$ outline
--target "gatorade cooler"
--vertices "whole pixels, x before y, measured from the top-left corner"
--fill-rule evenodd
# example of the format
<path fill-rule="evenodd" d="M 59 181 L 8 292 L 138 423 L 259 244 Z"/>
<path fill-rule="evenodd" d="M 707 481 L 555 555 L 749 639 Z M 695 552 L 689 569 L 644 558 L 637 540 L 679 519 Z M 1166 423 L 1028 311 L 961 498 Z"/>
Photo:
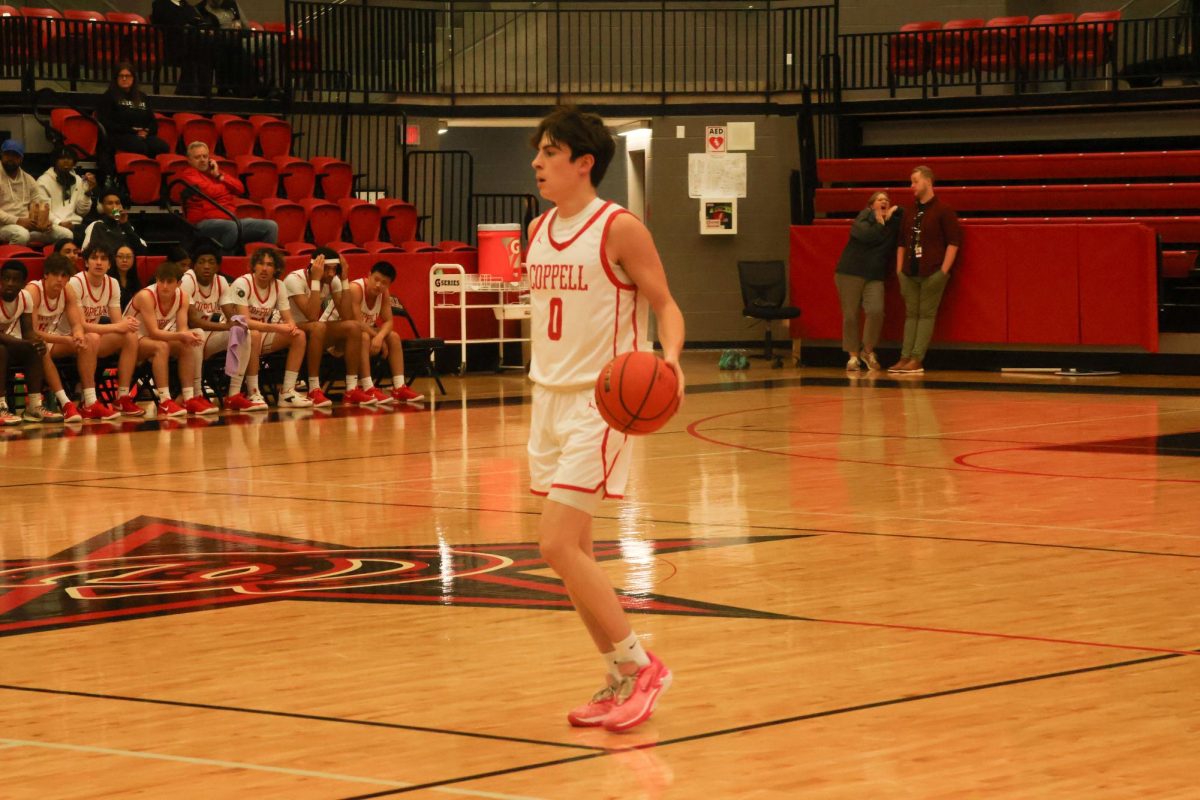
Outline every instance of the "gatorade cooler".
<path fill-rule="evenodd" d="M 490 275 L 506 282 L 516 282 L 520 280 L 521 262 L 521 223 L 505 223 L 501 224 L 478 224 L 478 254 L 479 274 Z"/>

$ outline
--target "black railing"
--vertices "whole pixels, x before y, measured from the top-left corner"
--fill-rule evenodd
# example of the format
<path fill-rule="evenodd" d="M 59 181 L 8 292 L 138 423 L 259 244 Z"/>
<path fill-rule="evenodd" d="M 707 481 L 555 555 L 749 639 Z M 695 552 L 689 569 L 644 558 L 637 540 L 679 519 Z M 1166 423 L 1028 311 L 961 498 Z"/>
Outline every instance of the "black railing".
<path fill-rule="evenodd" d="M 839 37 L 838 85 L 841 92 L 887 92 L 894 97 L 898 90 L 918 89 L 925 96 L 950 88 L 966 87 L 980 94 L 985 86 L 1006 86 L 1020 92 L 1060 83 L 1063 89 L 1092 88 L 1117 88 L 1121 79 L 1133 87 L 1173 77 L 1194 77 L 1197 73 L 1192 26 L 1186 18 L 1172 17 L 1033 26 L 1029 25 L 891 33 L 848 34 Z"/>
<path fill-rule="evenodd" d="M 473 191 L 473 157 L 467 150 L 417 150 L 407 152 L 405 199 L 414 204 L 421 212 L 418 229 L 420 239 L 435 244 L 443 240 L 470 241 L 473 237 L 473 205 L 470 199 Z"/>
<path fill-rule="evenodd" d="M 472 193 L 471 198 L 472 221 L 469 242 L 476 244 L 476 225 L 484 224 L 520 223 L 522 228 L 522 242 L 524 243 L 529 226 L 540 211 L 540 204 L 536 196 L 529 194 L 514 194 Z"/>
<path fill-rule="evenodd" d="M 318 87 L 324 73 L 349 76 L 350 91 L 407 95 L 466 95 L 761 94 L 797 90 L 818 80 L 820 56 L 834 51 L 837 26 L 837 4 L 805 4 L 799 0 L 754 6 L 743 2 L 648 2 L 644 0 L 604 0 L 600 2 L 558 2 L 544 6 L 527 2 L 437 3 L 414 0 L 401 7 L 330 4 L 293 0 L 285 4 L 291 45 L 305 42 Z"/>

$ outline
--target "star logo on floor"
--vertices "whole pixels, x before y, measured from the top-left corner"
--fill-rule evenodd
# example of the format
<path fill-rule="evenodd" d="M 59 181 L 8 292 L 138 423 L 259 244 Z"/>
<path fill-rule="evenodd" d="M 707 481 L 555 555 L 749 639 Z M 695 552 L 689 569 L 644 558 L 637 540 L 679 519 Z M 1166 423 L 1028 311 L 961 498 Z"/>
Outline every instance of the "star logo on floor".
<path fill-rule="evenodd" d="M 46 559 L 0 560 L 0 636 L 267 602 L 347 602 L 550 610 L 572 610 L 563 582 L 548 574 L 535 542 L 460 546 L 446 544 L 362 548 L 151 517 L 139 517 Z M 595 542 L 595 557 L 601 562 L 633 557 L 640 561 L 669 553 L 805 538 L 805 534 L 771 536 Z M 788 619 L 792 616 L 649 593 L 619 592 L 620 600 L 628 612 L 717 617 Z"/>

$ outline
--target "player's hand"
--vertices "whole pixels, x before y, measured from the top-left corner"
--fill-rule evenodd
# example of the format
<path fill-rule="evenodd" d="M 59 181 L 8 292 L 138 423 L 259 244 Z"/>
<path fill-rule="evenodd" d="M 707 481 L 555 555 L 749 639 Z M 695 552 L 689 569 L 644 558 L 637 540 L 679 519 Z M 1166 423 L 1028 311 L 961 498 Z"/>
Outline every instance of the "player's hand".
<path fill-rule="evenodd" d="M 886 219 L 890 220 L 901 208 L 899 205 L 892 204 L 888 209 L 885 215 Z"/>
<path fill-rule="evenodd" d="M 308 277 L 310 282 L 323 280 L 325 271 L 325 257 L 323 254 L 317 256 L 310 265 Z"/>
<path fill-rule="evenodd" d="M 184 333 L 183 343 L 188 346 L 195 347 L 202 345 L 203 343 L 203 339 L 199 332 L 195 330 L 189 330 Z"/>
<path fill-rule="evenodd" d="M 138 319 L 134 317 L 126 317 L 119 323 L 117 323 L 118 328 L 123 328 L 128 332 L 137 332 L 140 328 L 140 324 Z"/>
<path fill-rule="evenodd" d="M 32 342 L 32 346 L 36 353 L 40 355 L 44 355 L 48 348 L 46 342 L 40 339 L 36 339 Z"/>
<path fill-rule="evenodd" d="M 684 400 L 685 384 L 685 377 L 676 355 L 668 357 L 664 357 L 664 361 L 675 373 L 677 380 L 677 396 L 681 406 Z"/>
<path fill-rule="evenodd" d="M 90 172 L 84 173 L 83 179 L 87 187 L 88 191 L 94 191 L 97 186 L 97 179 L 94 173 Z"/>
<path fill-rule="evenodd" d="M 81 351 L 87 348 L 86 336 L 83 334 L 73 334 L 71 338 L 76 349 Z"/>
<path fill-rule="evenodd" d="M 16 224 L 27 230 L 35 230 L 36 228 L 31 218 L 27 217 L 22 217 L 17 220 Z"/>
<path fill-rule="evenodd" d="M 296 337 L 303 335 L 303 330 L 295 325 L 294 324 L 290 324 L 284 327 L 289 336 Z"/>

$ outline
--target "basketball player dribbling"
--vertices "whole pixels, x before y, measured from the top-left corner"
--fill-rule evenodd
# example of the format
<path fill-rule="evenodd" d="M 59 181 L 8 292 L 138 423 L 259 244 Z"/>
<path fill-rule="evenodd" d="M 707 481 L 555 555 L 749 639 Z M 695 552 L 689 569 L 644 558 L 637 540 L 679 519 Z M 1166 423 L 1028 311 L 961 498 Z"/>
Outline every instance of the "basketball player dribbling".
<path fill-rule="evenodd" d="M 672 674 L 660 660 L 642 647 L 606 574 L 593 557 L 592 519 L 601 498 L 622 497 L 632 456 L 632 440 L 606 426 L 595 406 L 592 391 L 599 372 L 615 355 L 634 350 L 651 350 L 646 337 L 649 308 L 655 312 L 665 362 L 676 372 L 681 400 L 685 381 L 678 361 L 684 340 L 684 319 L 668 288 L 665 271 L 649 231 L 637 218 L 616 204 L 599 199 L 596 190 L 615 152 L 615 141 L 599 116 L 561 106 L 542 121 L 531 142 L 538 152 L 532 163 L 540 195 L 556 206 L 530 224 L 527 264 L 530 278 L 533 400 L 529 452 L 532 493 L 546 497 L 538 531 L 541 555 L 562 580 L 607 669 L 606 684 L 592 699 L 567 713 L 570 725 L 626 731 L 649 719 Z"/>

